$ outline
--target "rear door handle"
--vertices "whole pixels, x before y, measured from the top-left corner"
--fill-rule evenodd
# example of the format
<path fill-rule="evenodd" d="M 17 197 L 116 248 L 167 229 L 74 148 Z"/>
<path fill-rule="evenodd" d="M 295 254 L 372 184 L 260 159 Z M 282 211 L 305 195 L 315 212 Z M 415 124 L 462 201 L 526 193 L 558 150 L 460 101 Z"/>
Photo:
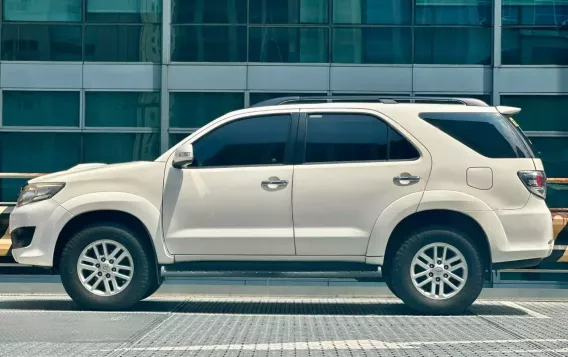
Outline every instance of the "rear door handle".
<path fill-rule="evenodd" d="M 401 174 L 401 175 L 394 177 L 393 180 L 394 183 L 400 185 L 407 185 L 416 183 L 420 181 L 420 177 L 406 174 Z"/>
<path fill-rule="evenodd" d="M 288 180 L 265 180 L 261 182 L 262 187 L 263 186 L 271 186 L 269 185 L 275 186 L 287 186 L 289 182 Z"/>

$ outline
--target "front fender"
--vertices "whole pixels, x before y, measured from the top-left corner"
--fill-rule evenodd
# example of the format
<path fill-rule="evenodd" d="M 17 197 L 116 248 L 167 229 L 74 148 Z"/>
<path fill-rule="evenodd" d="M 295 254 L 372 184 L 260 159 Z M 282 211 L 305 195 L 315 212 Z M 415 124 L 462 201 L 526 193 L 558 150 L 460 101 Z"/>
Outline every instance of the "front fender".
<path fill-rule="evenodd" d="M 142 197 L 133 194 L 120 192 L 99 192 L 81 195 L 73 198 L 60 205 L 75 217 L 84 213 L 105 210 L 110 210 L 119 211 L 130 214 L 140 220 L 150 234 L 159 264 L 163 264 L 174 263 L 174 258 L 167 250 L 163 236 L 163 231 L 161 226 L 160 211 L 147 200 Z"/>

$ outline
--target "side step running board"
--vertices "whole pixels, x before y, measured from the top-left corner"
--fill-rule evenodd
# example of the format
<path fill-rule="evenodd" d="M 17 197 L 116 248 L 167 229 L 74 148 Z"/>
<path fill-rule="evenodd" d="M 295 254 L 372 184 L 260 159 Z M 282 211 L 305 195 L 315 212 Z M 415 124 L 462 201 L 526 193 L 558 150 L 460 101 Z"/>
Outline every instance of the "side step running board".
<path fill-rule="evenodd" d="M 306 279 L 367 279 L 380 280 L 382 277 L 382 271 L 380 267 L 375 271 L 295 271 L 232 271 L 228 270 L 220 271 L 194 271 L 170 270 L 163 266 L 160 273 L 162 277 L 206 278 L 271 278 Z"/>

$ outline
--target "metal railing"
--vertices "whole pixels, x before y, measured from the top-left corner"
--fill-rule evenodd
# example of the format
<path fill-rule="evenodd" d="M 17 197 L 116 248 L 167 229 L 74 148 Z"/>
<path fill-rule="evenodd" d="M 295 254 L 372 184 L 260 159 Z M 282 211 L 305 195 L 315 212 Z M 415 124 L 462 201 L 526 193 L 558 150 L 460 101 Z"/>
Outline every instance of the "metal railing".
<path fill-rule="evenodd" d="M 0 179 L 30 179 L 39 177 L 48 174 L 46 173 L 0 173 Z M 9 206 L 14 205 L 17 203 L 15 202 L 6 202 L 0 201 L 0 206 Z"/>

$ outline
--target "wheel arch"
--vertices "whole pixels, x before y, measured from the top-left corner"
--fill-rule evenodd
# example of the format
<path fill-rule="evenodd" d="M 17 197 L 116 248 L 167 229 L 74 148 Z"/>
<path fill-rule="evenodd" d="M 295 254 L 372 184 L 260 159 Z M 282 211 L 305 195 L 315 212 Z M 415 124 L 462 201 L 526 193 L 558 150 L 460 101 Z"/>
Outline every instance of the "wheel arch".
<path fill-rule="evenodd" d="M 452 228 L 464 233 L 470 238 L 482 254 L 484 269 L 490 273 L 492 264 L 491 253 L 491 248 L 487 234 L 479 223 L 472 217 L 462 212 L 444 209 L 434 209 L 416 212 L 406 217 L 397 224 L 389 237 L 384 254 L 383 269 L 385 276 L 388 276 L 393 256 L 400 247 L 413 232 L 432 226 Z"/>
<path fill-rule="evenodd" d="M 58 234 L 53 256 L 53 266 L 56 267 L 59 263 L 59 259 L 62 249 L 75 232 L 89 225 L 106 222 L 111 222 L 123 225 L 139 234 L 146 241 L 158 264 L 170 264 L 174 262 L 174 258 L 167 250 L 163 238 L 160 210 L 142 197 L 132 194 L 117 192 L 101 192 L 78 196 L 62 204 L 63 208 L 70 212 L 73 216 L 63 227 Z"/>
<path fill-rule="evenodd" d="M 157 263 L 154 244 L 147 228 L 139 219 L 130 213 L 117 210 L 99 210 L 95 211 L 89 211 L 75 216 L 68 222 L 65 225 L 59 234 L 55 245 L 53 267 L 58 270 L 61 254 L 65 246 L 76 233 L 89 226 L 107 223 L 115 223 L 123 226 L 131 230 L 137 234 L 137 237 L 142 237 L 142 240 L 147 247 Z"/>

